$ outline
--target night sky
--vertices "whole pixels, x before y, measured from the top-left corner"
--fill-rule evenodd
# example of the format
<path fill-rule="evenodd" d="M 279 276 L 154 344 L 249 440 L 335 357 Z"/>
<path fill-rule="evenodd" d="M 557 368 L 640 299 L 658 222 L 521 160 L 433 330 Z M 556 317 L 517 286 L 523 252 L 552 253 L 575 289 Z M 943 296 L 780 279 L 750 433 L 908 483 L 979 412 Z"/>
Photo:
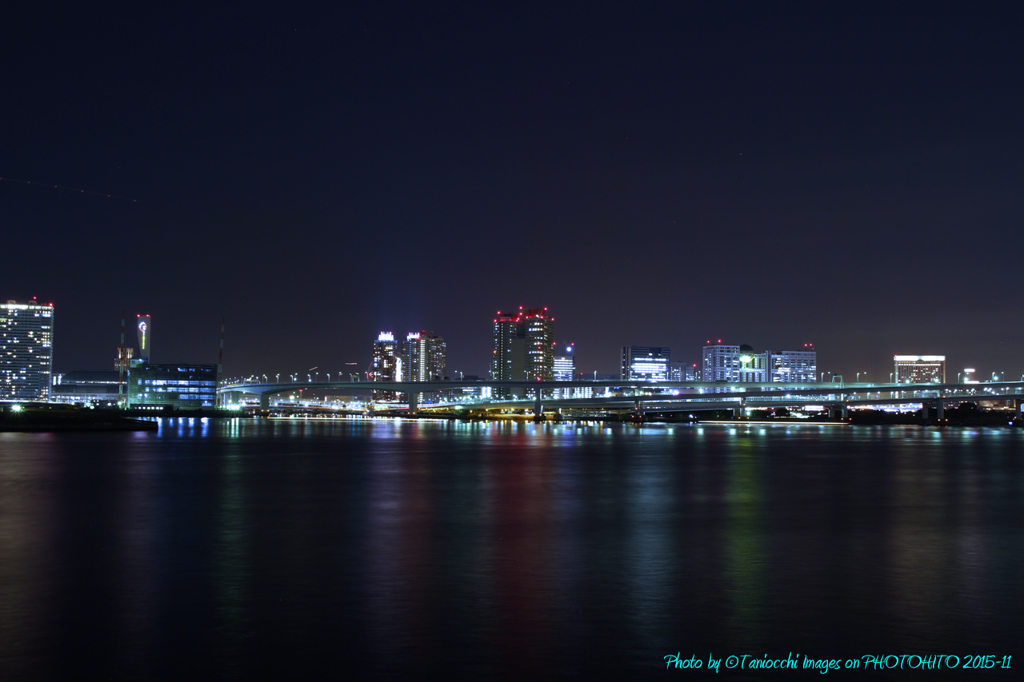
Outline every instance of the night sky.
<path fill-rule="evenodd" d="M 153 315 L 153 361 L 216 363 L 220 323 L 226 317 L 226 375 L 364 369 L 378 331 L 432 330 L 448 340 L 448 372 L 487 375 L 494 311 L 546 305 L 555 317 L 558 340 L 576 342 L 580 372 L 616 372 L 622 345 L 668 345 L 675 360 L 697 362 L 707 339 L 782 351 L 815 343 L 820 370 L 887 381 L 893 354 L 946 354 L 952 376 L 964 367 L 1024 374 L 1020 349 L 1024 195 L 1024 3 L 741 3 L 475 3 L 277 3 L 105 6 L 23 3 L 0 22 L 0 231 L 3 247 L 0 298 L 56 303 L 55 372 L 113 367 L 122 311 Z"/>

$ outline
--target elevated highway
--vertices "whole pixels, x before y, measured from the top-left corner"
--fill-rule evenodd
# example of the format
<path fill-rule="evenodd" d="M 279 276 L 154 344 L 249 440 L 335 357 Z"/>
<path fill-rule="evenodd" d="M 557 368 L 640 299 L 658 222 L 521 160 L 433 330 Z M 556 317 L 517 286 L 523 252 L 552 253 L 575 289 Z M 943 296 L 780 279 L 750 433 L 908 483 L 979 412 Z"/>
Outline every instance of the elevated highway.
<path fill-rule="evenodd" d="M 420 395 L 426 392 L 509 389 L 525 395 L 520 399 L 502 400 L 481 396 L 470 404 L 458 403 L 476 410 L 531 409 L 539 417 L 546 407 L 631 411 L 641 415 L 645 412 L 694 412 L 725 409 L 740 410 L 821 404 L 833 407 L 843 414 L 852 406 L 888 405 L 920 403 L 936 406 L 941 417 L 946 404 L 964 401 L 998 400 L 1013 401 L 1019 413 L 1024 402 L 1024 382 L 1017 381 L 970 384 L 951 383 L 933 384 L 853 383 L 752 383 L 605 381 L 543 381 L 439 380 L 418 382 L 399 382 L 323 381 L 227 384 L 217 388 L 222 397 L 248 395 L 258 397 L 261 408 L 269 409 L 271 396 L 302 391 L 341 393 L 386 391 L 404 395 L 406 405 L 411 412 L 418 412 Z M 585 388 L 606 393 L 599 396 L 575 397 L 573 393 Z M 423 409 L 450 409 L 455 403 L 443 402 Z"/>

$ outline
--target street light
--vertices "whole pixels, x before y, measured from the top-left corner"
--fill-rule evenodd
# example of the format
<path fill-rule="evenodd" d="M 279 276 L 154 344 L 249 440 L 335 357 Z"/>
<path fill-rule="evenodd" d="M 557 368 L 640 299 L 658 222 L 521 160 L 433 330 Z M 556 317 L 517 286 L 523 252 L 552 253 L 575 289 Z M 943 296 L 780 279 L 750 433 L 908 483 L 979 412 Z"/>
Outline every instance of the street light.
<path fill-rule="evenodd" d="M 280 373 L 277 373 L 276 376 L 276 382 L 274 383 L 280 383 L 279 379 L 280 375 Z"/>

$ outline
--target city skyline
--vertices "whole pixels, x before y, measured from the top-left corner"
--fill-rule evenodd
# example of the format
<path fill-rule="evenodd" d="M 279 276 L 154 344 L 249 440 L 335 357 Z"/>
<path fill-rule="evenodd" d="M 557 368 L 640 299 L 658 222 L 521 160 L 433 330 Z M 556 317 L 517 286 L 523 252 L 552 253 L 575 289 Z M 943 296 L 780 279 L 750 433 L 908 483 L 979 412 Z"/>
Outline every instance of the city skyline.
<path fill-rule="evenodd" d="M 980 2 L 967 7 L 909 3 L 824 6 L 816 3 L 699 5 L 479 5 L 324 8 L 258 6 L 241 12 L 134 7 L 122 11 L 18 6 L 0 29 L 8 106 L 0 109 L 5 155 L 0 161 L 0 220 L 8 254 L 1 297 L 56 302 L 55 373 L 107 367 L 119 343 L 121 311 L 153 315 L 157 361 L 216 362 L 221 319 L 227 318 L 223 374 L 298 372 L 314 366 L 367 367 L 368 340 L 381 330 L 435 330 L 448 344 L 447 373 L 487 375 L 491 350 L 487 320 L 503 305 L 544 305 L 558 317 L 558 338 L 574 340 L 578 372 L 617 373 L 623 346 L 649 344 L 672 348 L 674 360 L 696 364 L 708 337 L 761 350 L 815 345 L 820 371 L 887 379 L 895 354 L 945 355 L 950 379 L 965 367 L 1017 376 L 1023 325 L 1013 287 L 1022 243 L 1024 130 L 1015 30 L 1024 10 L 1016 3 Z"/>
<path fill-rule="evenodd" d="M 406 374 L 413 367 L 421 381 L 425 376 L 444 378 L 447 359 L 447 343 L 431 331 L 409 332 L 404 343 L 390 331 L 381 331 L 377 336 L 364 368 L 360 362 L 349 363 L 335 372 L 339 378 L 351 374 L 357 375 L 368 381 L 393 380 L 396 370 Z M 622 376 L 625 366 L 632 366 L 632 360 L 626 362 L 627 352 L 664 353 L 664 366 L 661 370 L 666 376 L 671 366 L 692 366 L 696 372 L 701 373 L 701 367 L 707 368 L 709 350 L 723 349 L 735 355 L 734 364 L 739 362 L 741 352 L 759 360 L 748 369 L 767 372 L 772 364 L 781 366 L 778 359 L 806 355 L 811 358 L 807 366 L 803 367 L 804 360 L 796 361 L 804 375 L 794 381 L 828 381 L 833 377 L 844 377 L 844 381 L 861 380 L 882 383 L 886 382 L 886 371 L 880 371 L 874 375 L 865 370 L 856 371 L 845 375 L 839 371 L 822 369 L 817 366 L 815 344 L 803 344 L 803 350 L 778 352 L 762 349 L 756 350 L 748 344 L 730 346 L 719 339 L 714 340 L 706 339 L 701 349 L 701 362 L 669 361 L 671 347 L 624 346 L 618 349 L 618 372 L 606 373 L 595 370 L 581 370 L 575 361 L 578 356 L 574 344 L 561 344 L 570 349 L 572 364 L 577 370 L 577 375 L 601 374 L 606 377 L 612 375 Z M 505 314 L 499 311 L 493 321 L 491 344 L 498 344 L 499 319 L 511 324 L 514 329 L 517 323 L 521 326 L 532 317 L 547 318 L 540 337 L 548 340 L 550 360 L 556 363 L 561 359 L 557 355 L 552 325 L 554 318 L 548 312 L 548 308 L 526 309 L 521 305 L 517 312 Z M 958 382 L 961 374 L 966 381 L 968 372 L 973 374 L 974 379 L 986 380 L 990 379 L 1011 380 L 1017 375 L 1012 371 L 983 369 L 979 374 L 977 368 L 969 368 L 965 366 L 957 372 Z M 152 344 L 152 315 L 139 315 L 137 342 L 139 346 Z M 895 360 L 897 370 L 889 373 L 889 381 L 895 380 L 894 375 L 900 375 L 900 360 L 926 359 L 940 359 L 945 373 L 946 360 L 944 355 L 914 356 L 894 354 L 887 366 L 891 371 Z M 493 362 L 486 372 L 478 374 L 459 370 L 454 370 L 458 375 L 491 378 L 494 371 Z M 97 366 L 52 370 L 53 376 L 70 372 L 91 371 L 101 368 Z M 190 365 L 201 362 L 206 358 L 178 358 L 173 361 Z M 135 350 L 130 337 L 125 338 L 125 353 L 130 358 Z M 273 369 L 269 370 L 271 374 L 300 375 L 302 371 L 292 368 L 286 371 L 278 372 Z M 421 367 L 419 358 L 421 351 L 425 349 L 431 361 Z M 56 336 L 52 331 L 52 322 L 48 332 L 47 341 L 52 345 Z M 266 368 L 250 369 L 240 374 L 267 372 Z M 44 305 L 51 316 L 55 307 L 52 302 Z M 116 358 L 120 358 L 120 348 L 115 348 L 115 369 L 119 366 Z M 6 306 L 26 307 L 10 299 Z M 334 365 L 325 365 L 325 377 Z M 733 381 L 742 381 L 742 377 L 738 376 L 727 379 Z M 523 344 L 523 350 L 537 343 Z M 48 350 L 48 362 L 52 357 L 52 350 Z M 318 370 L 320 366 L 315 366 L 306 371 Z M 792 363 L 785 361 L 786 371 Z M 519 371 L 525 373 L 524 367 L 520 367 Z M 1024 371 L 1020 378 L 1024 382 Z M 35 301 L 27 305 L 37 305 Z M 702 377 L 696 380 L 708 380 Z"/>

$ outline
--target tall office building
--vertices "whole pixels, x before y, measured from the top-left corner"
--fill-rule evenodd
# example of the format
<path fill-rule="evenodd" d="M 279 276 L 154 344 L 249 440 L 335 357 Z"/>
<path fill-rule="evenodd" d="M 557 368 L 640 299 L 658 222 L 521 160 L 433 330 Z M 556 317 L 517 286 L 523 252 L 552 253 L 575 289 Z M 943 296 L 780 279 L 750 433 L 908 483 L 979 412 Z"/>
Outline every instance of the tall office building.
<path fill-rule="evenodd" d="M 816 354 L 812 344 L 804 344 L 803 350 L 797 351 L 765 351 L 766 357 L 766 363 L 769 373 L 770 381 L 788 383 L 810 383 L 818 381 Z"/>
<path fill-rule="evenodd" d="M 48 401 L 50 396 L 52 371 L 52 353 L 54 310 L 53 304 L 38 304 L 34 298 L 32 303 L 23 304 L 12 301 L 0 305 L 0 400 Z"/>
<path fill-rule="evenodd" d="M 896 383 L 945 383 L 945 355 L 894 355 L 894 375 Z"/>
<path fill-rule="evenodd" d="M 547 307 L 526 309 L 520 307 L 517 313 L 503 313 L 499 311 L 493 321 L 493 340 L 491 378 L 495 380 L 552 380 L 554 376 L 554 318 L 549 316 Z M 501 389 L 496 390 L 497 397 L 525 396 L 524 389 Z"/>
<path fill-rule="evenodd" d="M 684 362 L 671 361 L 669 364 L 669 380 L 673 382 L 677 382 L 698 381 L 698 365 Z"/>
<path fill-rule="evenodd" d="M 670 347 L 627 346 L 622 348 L 620 371 L 620 378 L 625 381 L 665 381 L 669 380 L 670 356 Z"/>
<path fill-rule="evenodd" d="M 554 345 L 553 366 L 553 379 L 556 381 L 571 381 L 576 379 L 576 360 L 574 344 L 559 343 Z M 576 389 L 569 388 L 565 389 L 556 389 L 556 397 L 572 397 L 577 396 L 578 392 Z"/>
<path fill-rule="evenodd" d="M 398 344 L 391 332 L 381 332 L 373 345 L 373 351 L 370 375 L 370 381 L 400 381 L 402 377 L 402 362 Z M 372 391 L 372 400 L 392 401 L 397 399 L 397 393 L 393 391 Z"/>
<path fill-rule="evenodd" d="M 553 379 L 557 381 L 573 381 L 576 377 L 576 361 L 574 344 L 556 344 L 554 349 L 553 362 Z"/>
<path fill-rule="evenodd" d="M 743 346 L 720 344 L 707 345 L 703 348 L 702 359 L 702 380 L 706 382 L 764 382 L 766 377 L 764 358 L 756 356 L 750 346 Z"/>
<path fill-rule="evenodd" d="M 719 345 L 706 345 L 703 350 L 702 380 L 708 382 L 766 383 L 771 382 L 796 383 L 809 383 L 817 381 L 816 364 L 816 352 L 811 344 L 805 344 L 803 351 L 774 351 L 768 350 L 756 354 L 751 346 Z"/>
<path fill-rule="evenodd" d="M 446 344 L 443 338 L 434 335 L 432 331 L 422 331 L 408 333 L 402 355 L 404 359 L 404 369 L 403 373 L 407 381 L 427 381 L 444 379 L 446 371 Z"/>

